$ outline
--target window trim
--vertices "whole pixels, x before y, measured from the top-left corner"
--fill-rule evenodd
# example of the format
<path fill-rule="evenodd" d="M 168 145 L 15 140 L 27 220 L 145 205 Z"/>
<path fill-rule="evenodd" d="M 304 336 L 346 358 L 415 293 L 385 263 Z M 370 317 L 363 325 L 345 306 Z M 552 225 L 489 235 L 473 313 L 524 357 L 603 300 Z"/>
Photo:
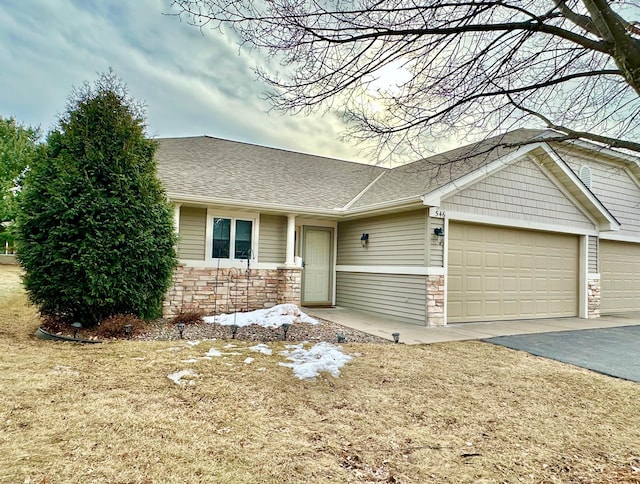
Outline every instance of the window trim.
<path fill-rule="evenodd" d="M 247 259 L 240 259 L 235 257 L 235 246 L 236 224 L 237 220 L 252 222 L 251 239 L 251 256 L 249 260 L 253 262 L 258 261 L 257 247 L 257 243 L 259 235 L 259 230 L 258 226 L 259 220 L 259 214 L 250 212 L 232 212 L 207 208 L 205 254 L 205 261 L 214 262 L 222 267 L 242 267 L 247 265 Z M 225 258 L 213 258 L 213 236 L 214 218 L 223 218 L 231 220 L 230 235 L 230 255 L 233 254 L 233 257 Z"/>

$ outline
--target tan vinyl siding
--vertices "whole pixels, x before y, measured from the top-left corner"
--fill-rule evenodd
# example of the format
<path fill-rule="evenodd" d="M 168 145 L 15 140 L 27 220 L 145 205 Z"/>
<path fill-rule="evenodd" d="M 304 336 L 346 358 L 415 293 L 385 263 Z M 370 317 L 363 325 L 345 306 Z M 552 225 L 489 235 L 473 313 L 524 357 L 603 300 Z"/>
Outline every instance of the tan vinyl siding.
<path fill-rule="evenodd" d="M 338 223 L 338 246 L 337 261 L 338 265 L 388 265 L 425 266 L 425 254 L 426 210 L 419 210 Z M 360 238 L 364 232 L 369 234 L 369 240 L 365 249 L 361 245 Z"/>
<path fill-rule="evenodd" d="M 593 223 L 557 187 L 531 159 L 524 159 L 498 172 L 462 191 L 443 202 L 442 206 L 445 210 L 473 214 L 506 218 L 581 228 L 593 229 Z"/>
<path fill-rule="evenodd" d="M 428 265 L 431 267 L 444 267 L 444 237 L 439 237 L 434 235 L 434 231 L 437 227 L 444 231 L 444 220 L 439 218 L 431 218 L 429 226 L 431 232 L 428 234 L 429 246 L 429 261 Z"/>
<path fill-rule="evenodd" d="M 592 274 L 598 273 L 599 269 L 599 263 L 598 256 L 599 258 L 598 249 L 598 237 L 592 236 L 588 236 L 588 272 Z"/>
<path fill-rule="evenodd" d="M 266 215 L 262 214 L 260 217 L 258 255 L 259 262 L 266 263 L 284 263 L 286 256 L 287 217 L 282 216 Z"/>
<path fill-rule="evenodd" d="M 205 260 L 206 219 L 206 209 L 202 208 L 186 207 L 181 207 L 180 211 L 178 255 L 180 259 L 195 260 Z"/>
<path fill-rule="evenodd" d="M 363 311 L 368 311 L 415 324 L 425 325 L 425 292 L 426 284 L 424 276 L 337 272 L 337 305 Z"/>
<path fill-rule="evenodd" d="M 591 171 L 592 191 L 621 224 L 620 233 L 632 234 L 636 235 L 640 234 L 640 203 L 636 203 L 640 198 L 640 189 L 626 170 L 620 166 L 591 159 L 586 159 L 559 149 L 558 152 L 576 174 L 578 174 L 581 166 L 588 166 Z"/>

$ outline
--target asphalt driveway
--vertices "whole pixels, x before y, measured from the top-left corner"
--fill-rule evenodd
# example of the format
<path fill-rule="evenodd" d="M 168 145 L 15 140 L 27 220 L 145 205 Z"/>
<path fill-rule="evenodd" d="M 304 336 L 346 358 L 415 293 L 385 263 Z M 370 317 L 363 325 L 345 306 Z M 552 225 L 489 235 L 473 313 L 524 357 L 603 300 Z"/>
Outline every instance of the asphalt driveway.
<path fill-rule="evenodd" d="M 503 336 L 485 339 L 484 341 L 514 349 L 525 351 L 531 354 L 552 359 L 585 368 L 614 377 L 640 382 L 640 325 L 585 330 Z"/>

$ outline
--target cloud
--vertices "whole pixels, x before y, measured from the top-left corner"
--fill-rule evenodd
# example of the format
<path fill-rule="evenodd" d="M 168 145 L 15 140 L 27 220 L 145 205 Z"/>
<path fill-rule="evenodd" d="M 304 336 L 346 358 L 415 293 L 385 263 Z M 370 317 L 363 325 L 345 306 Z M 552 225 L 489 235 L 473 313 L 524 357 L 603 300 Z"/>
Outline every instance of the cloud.
<path fill-rule="evenodd" d="M 41 126 L 47 132 L 56 122 L 58 113 L 63 112 L 72 87 L 94 79 L 111 67 L 126 82 L 133 97 L 147 103 L 148 133 L 157 137 L 208 135 L 352 160 L 361 160 L 358 147 L 340 141 L 341 120 L 334 114 L 291 115 L 269 112 L 270 105 L 260 97 L 266 87 L 257 80 L 252 68 L 257 64 L 266 62 L 256 52 L 241 51 L 232 36 L 216 30 L 199 31 L 172 15 L 169 0 L 137 0 L 133 2 L 86 0 L 30 0 L 5 4 L 0 19 L 0 65 L 4 66 L 0 79 L 0 116 L 13 116 L 22 123 Z"/>

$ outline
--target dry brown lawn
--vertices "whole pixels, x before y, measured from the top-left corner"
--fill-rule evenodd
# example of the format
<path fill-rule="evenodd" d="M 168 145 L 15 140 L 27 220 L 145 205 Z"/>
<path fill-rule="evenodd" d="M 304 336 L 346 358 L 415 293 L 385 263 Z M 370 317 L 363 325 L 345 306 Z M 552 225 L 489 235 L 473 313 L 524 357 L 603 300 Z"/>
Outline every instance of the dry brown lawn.
<path fill-rule="evenodd" d="M 345 352 L 356 355 L 337 378 L 322 376 L 314 381 L 296 380 L 290 368 L 280 367 L 282 343 L 269 343 L 275 352 L 269 356 L 247 350 L 253 343 L 238 342 L 233 351 L 224 348 L 226 341 L 207 341 L 191 348 L 184 342 L 115 341 L 93 346 L 43 341 L 31 337 L 39 322 L 35 310 L 26 306 L 17 268 L 0 267 L 0 481 L 10 483 L 129 483 L 438 482 L 640 482 L 640 385 L 479 342 L 452 343 L 423 346 L 346 344 Z M 199 374 L 193 385 L 178 386 L 166 375 L 189 367 Z M 188 364 L 180 360 L 204 355 L 210 348 L 239 353 Z M 244 362 L 248 355 L 256 359 L 250 365 Z"/>

